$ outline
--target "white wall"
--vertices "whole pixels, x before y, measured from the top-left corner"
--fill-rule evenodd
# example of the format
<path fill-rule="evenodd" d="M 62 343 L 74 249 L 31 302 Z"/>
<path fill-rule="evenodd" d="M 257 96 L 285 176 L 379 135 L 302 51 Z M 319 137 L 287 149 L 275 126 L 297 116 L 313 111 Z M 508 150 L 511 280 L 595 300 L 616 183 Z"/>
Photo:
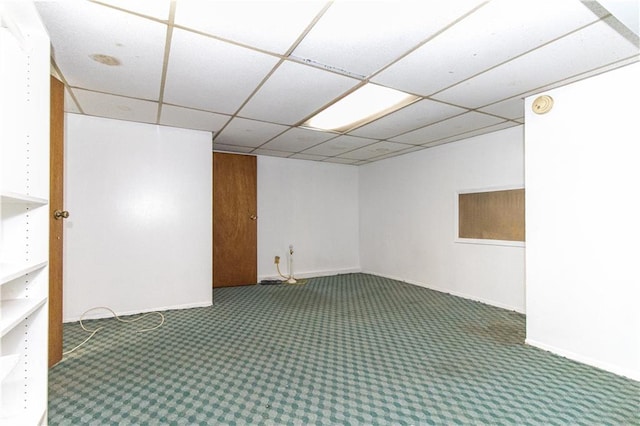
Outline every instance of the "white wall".
<path fill-rule="evenodd" d="M 353 166 L 260 156 L 258 162 L 258 279 L 278 277 L 273 258 L 277 255 L 281 257 L 280 269 L 287 276 L 287 257 L 289 244 L 294 245 L 294 274 L 297 278 L 360 271 L 358 249 L 358 168 Z"/>
<path fill-rule="evenodd" d="M 527 342 L 570 358 L 640 380 L 640 279 L 638 273 L 638 242 L 640 238 L 638 188 L 640 181 L 639 153 L 638 98 L 640 91 L 640 65 L 636 64 L 547 92 L 555 101 L 553 109 L 544 116 L 531 113 L 531 104 L 535 96 L 527 99 L 525 105 L 526 116 L 527 252 Z"/>
<path fill-rule="evenodd" d="M 517 311 L 524 312 L 524 247 L 455 243 L 457 218 L 456 203 L 457 191 L 472 189 L 523 186 L 523 132 L 522 125 L 504 130 L 382 161 L 360 166 L 360 257 L 363 271 L 405 281 Z"/>
<path fill-rule="evenodd" d="M 84 116 L 67 113 L 65 135 L 65 207 L 71 214 L 65 222 L 63 308 L 65 321 L 77 320 L 86 309 L 105 305 L 120 313 L 130 313 L 170 308 L 211 305 L 212 301 L 212 274 L 211 208 L 212 186 L 211 133 Z M 96 316 L 110 316 L 107 312 L 95 312 Z"/>

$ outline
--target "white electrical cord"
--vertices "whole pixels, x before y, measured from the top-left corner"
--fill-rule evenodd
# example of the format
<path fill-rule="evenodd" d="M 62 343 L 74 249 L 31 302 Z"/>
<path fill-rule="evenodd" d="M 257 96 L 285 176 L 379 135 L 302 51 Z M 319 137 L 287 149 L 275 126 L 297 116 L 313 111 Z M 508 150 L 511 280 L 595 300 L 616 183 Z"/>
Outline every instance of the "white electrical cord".
<path fill-rule="evenodd" d="M 130 320 L 125 320 L 119 317 L 111 308 L 105 307 L 94 307 L 84 312 L 81 316 L 79 321 L 82 329 L 86 331 L 92 333 L 85 340 L 78 345 L 72 349 L 63 353 L 64 356 L 73 352 L 79 348 L 87 342 L 100 330 L 104 328 L 104 326 L 98 328 L 94 330 L 91 330 L 85 327 L 83 323 L 83 319 L 86 314 L 94 310 L 102 309 L 110 311 L 117 320 L 121 322 L 128 323 L 132 323 L 140 320 L 150 315 L 156 314 L 160 316 L 161 320 L 159 324 L 150 328 L 140 329 L 136 331 L 141 332 L 154 330 L 160 327 L 164 324 L 165 318 L 163 314 L 159 312 L 151 312 Z"/>

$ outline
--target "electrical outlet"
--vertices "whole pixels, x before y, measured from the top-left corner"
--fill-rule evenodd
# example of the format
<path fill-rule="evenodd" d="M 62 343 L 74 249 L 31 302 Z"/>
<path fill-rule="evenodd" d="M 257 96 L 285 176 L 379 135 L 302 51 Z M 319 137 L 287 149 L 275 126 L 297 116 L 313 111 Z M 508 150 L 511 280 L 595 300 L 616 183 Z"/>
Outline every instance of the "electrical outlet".
<path fill-rule="evenodd" d="M 279 264 L 280 260 L 280 257 L 279 256 L 275 256 L 274 261 L 275 264 Z"/>

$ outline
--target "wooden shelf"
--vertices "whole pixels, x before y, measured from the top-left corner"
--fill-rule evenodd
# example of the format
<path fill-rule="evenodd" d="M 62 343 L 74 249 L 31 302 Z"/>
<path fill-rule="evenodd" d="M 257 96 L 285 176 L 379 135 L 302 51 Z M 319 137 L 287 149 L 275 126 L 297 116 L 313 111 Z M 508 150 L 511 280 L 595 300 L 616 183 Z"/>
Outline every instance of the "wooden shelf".
<path fill-rule="evenodd" d="M 8 191 L 2 191 L 0 194 L 0 199 L 2 203 L 13 204 L 20 204 L 43 205 L 48 205 L 48 200 L 44 198 L 31 196 L 26 194 L 17 193 Z"/>
<path fill-rule="evenodd" d="M 29 273 L 36 271 L 45 267 L 49 263 L 46 261 L 36 263 L 14 264 L 0 264 L 0 285 L 4 284 Z"/>
<path fill-rule="evenodd" d="M 0 321 L 0 336 L 3 336 L 10 331 L 22 321 L 41 307 L 48 301 L 46 296 L 39 299 L 26 299 L 4 300 L 2 302 L 2 318 Z"/>

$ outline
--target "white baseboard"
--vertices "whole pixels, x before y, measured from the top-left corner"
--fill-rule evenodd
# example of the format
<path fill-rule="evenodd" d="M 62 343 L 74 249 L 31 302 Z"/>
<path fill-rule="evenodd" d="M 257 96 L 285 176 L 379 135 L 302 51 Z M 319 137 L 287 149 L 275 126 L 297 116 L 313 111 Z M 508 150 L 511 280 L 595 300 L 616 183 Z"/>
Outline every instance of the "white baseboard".
<path fill-rule="evenodd" d="M 600 361 L 592 358 L 569 351 L 528 338 L 525 339 L 525 344 L 544 350 L 574 361 L 601 369 L 612 373 L 618 375 L 629 378 L 636 381 L 640 381 L 640 371 L 635 371 L 624 368 L 605 362 Z"/>
<path fill-rule="evenodd" d="M 346 268 L 348 269 L 328 270 L 314 271 L 308 272 L 294 273 L 294 277 L 298 279 L 320 277 L 352 273 L 358 273 L 362 272 L 360 268 Z M 262 275 L 258 276 L 258 281 L 267 280 L 279 280 L 284 279 L 278 275 L 272 274 L 274 275 Z"/>
<path fill-rule="evenodd" d="M 212 300 L 197 302 L 185 304 L 144 309 L 129 311 L 118 311 L 112 308 L 118 316 L 123 316 L 141 314 L 145 313 L 171 310 L 186 309 L 200 307 L 205 307 L 212 306 Z M 75 322 L 79 321 L 82 316 L 82 320 L 89 319 L 93 319 L 110 318 L 114 316 L 110 311 L 102 309 L 101 311 L 97 306 L 89 315 L 65 318 L 63 321 L 64 323 Z"/>
<path fill-rule="evenodd" d="M 404 282 L 437 291 L 466 299 L 475 301 L 492 306 L 520 313 L 525 314 L 524 308 L 511 306 L 506 304 L 487 299 L 481 298 L 476 296 L 458 292 L 421 282 L 410 280 L 403 278 L 374 272 L 362 271 L 364 273 L 378 276 Z"/>

